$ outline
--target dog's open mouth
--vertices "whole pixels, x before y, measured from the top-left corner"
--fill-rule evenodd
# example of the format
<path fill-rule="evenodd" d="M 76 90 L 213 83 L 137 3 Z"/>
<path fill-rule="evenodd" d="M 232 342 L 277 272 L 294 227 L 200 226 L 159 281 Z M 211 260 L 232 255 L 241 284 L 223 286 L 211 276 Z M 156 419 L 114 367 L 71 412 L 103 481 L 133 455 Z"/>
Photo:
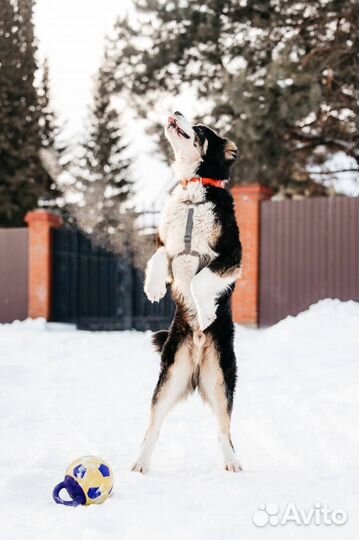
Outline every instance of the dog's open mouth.
<path fill-rule="evenodd" d="M 170 116 L 168 119 L 168 129 L 174 129 L 178 135 L 183 137 L 187 139 L 190 139 L 190 136 L 179 127 L 177 123 L 176 119 Z"/>

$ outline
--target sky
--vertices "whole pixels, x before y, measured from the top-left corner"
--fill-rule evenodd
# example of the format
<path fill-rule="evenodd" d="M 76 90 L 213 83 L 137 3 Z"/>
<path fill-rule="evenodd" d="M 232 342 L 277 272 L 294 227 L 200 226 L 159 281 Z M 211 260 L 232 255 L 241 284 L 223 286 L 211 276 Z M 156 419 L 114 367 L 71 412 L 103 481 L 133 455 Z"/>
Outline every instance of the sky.
<path fill-rule="evenodd" d="M 117 16 L 125 14 L 131 7 L 131 0 L 38 0 L 35 15 L 36 34 L 39 39 L 40 53 L 47 56 L 50 63 L 53 97 L 56 108 L 62 119 L 67 121 L 67 132 L 75 136 L 81 130 L 86 113 L 86 107 L 90 101 L 93 84 L 92 79 L 101 62 L 105 35 L 109 32 Z"/>

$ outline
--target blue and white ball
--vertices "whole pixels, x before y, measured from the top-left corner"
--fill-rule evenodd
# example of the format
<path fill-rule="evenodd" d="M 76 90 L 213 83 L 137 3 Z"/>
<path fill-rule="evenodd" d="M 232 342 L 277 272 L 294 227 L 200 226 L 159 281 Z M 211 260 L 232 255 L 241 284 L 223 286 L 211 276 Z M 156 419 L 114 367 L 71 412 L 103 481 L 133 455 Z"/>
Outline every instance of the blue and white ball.
<path fill-rule="evenodd" d="M 100 504 L 104 502 L 112 492 L 113 486 L 113 474 L 111 468 L 108 463 L 104 460 L 95 456 L 85 456 L 72 462 L 66 470 L 66 475 L 70 476 L 75 479 L 82 489 L 86 498 L 86 504 Z"/>
<path fill-rule="evenodd" d="M 57 485 L 54 490 L 53 495 L 55 502 L 71 506 L 95 504 L 101 504 L 111 495 L 113 487 L 113 474 L 110 466 L 104 459 L 94 456 L 84 456 L 70 463 L 66 470 L 64 481 Z M 67 501 L 61 498 L 60 493 L 63 488 L 67 491 L 72 501 Z"/>

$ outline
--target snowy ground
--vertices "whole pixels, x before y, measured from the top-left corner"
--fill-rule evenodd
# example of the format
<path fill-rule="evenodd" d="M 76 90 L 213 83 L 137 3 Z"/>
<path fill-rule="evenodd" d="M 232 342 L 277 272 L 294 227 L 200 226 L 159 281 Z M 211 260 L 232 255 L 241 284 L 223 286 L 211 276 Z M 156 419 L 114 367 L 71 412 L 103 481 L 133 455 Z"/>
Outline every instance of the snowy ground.
<path fill-rule="evenodd" d="M 1 427 L 0 436 L 1 540 L 173 540 L 299 539 L 358 540 L 358 476 L 355 471 L 358 451 L 358 345 L 355 341 L 359 319 L 359 304 L 325 300 L 295 318 L 290 318 L 267 330 L 237 329 L 236 346 L 239 362 L 239 378 L 233 418 L 233 439 L 244 468 L 241 474 L 228 473 L 222 469 L 214 422 L 210 412 L 195 395 L 172 411 L 164 426 L 150 472 L 144 476 L 129 471 L 145 430 L 151 393 L 157 376 L 159 361 L 150 344 L 150 335 L 135 332 L 109 333 L 76 332 L 67 327 L 35 321 L 0 326 L 0 395 Z M 70 508 L 55 505 L 50 498 L 53 486 L 63 478 L 65 467 L 75 458 L 89 453 L 101 455 L 113 465 L 116 483 L 115 495 L 102 506 Z M 276 503 L 280 508 L 275 517 L 282 519 L 287 503 L 295 503 L 297 509 L 309 511 L 315 503 L 345 510 L 349 516 L 345 525 L 301 525 L 290 523 L 257 527 L 251 518 L 263 503 Z M 258 522 L 267 514 L 257 514 Z"/>

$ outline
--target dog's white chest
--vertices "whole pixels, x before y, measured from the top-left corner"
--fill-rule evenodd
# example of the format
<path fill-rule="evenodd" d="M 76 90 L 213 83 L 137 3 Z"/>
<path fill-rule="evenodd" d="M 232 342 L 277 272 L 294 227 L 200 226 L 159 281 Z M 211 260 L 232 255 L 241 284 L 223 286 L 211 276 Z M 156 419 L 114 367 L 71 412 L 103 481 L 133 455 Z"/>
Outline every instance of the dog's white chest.
<path fill-rule="evenodd" d="M 211 246 L 215 244 L 217 229 L 215 217 L 213 210 L 213 204 L 204 200 L 203 195 L 199 189 L 187 193 L 187 190 L 183 190 L 174 193 L 163 209 L 159 228 L 161 237 L 165 244 L 167 253 L 171 259 L 189 252 L 188 247 L 188 239 L 190 236 L 190 251 L 201 256 L 207 256 L 210 260 L 216 255 Z M 185 240 L 187 235 L 187 243 Z"/>
<path fill-rule="evenodd" d="M 185 190 L 178 186 L 165 206 L 161 215 L 159 231 L 167 253 L 171 261 L 172 283 L 172 288 L 180 293 L 188 309 L 194 310 L 194 302 L 191 291 L 191 281 L 198 271 L 202 260 L 206 260 L 207 264 L 214 259 L 217 255 L 213 248 L 219 233 L 219 227 L 216 221 L 213 203 L 205 200 L 203 187 L 194 185 Z M 189 221 L 189 211 L 192 215 Z"/>

